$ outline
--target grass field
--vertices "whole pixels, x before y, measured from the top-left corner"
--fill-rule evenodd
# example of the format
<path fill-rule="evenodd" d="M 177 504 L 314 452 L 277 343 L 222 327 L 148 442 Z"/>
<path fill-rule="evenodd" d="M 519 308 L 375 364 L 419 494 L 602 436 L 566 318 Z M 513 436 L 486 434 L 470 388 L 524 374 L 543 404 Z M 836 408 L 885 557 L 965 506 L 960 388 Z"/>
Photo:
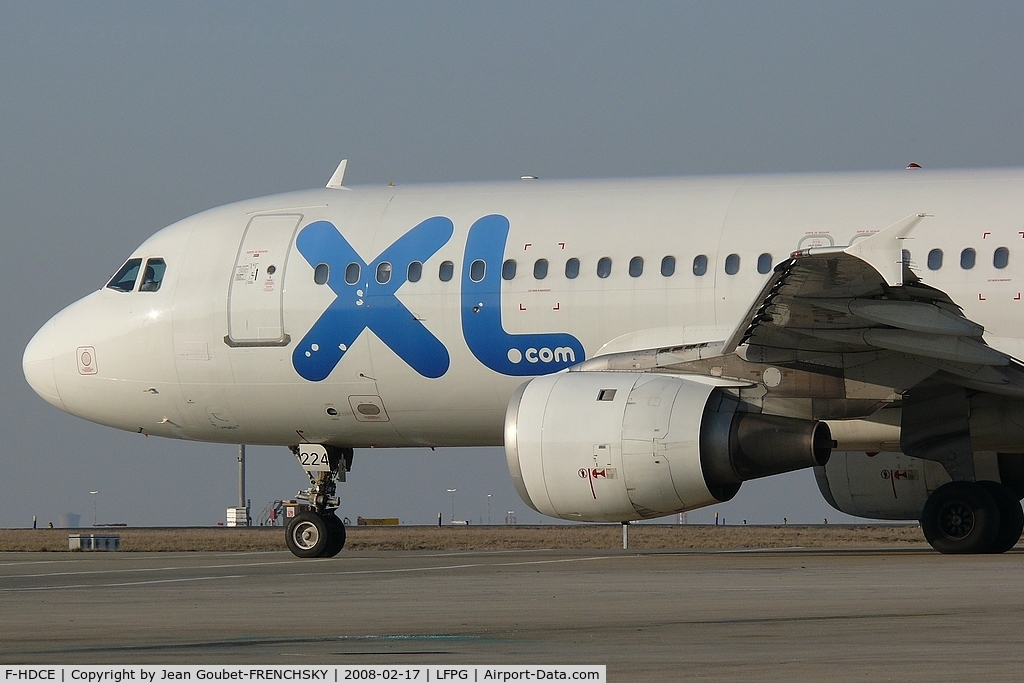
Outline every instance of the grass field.
<path fill-rule="evenodd" d="M 926 545 L 919 525 L 808 525 L 756 526 L 659 525 L 630 525 L 629 544 L 631 549 L 691 549 L 825 547 L 909 547 Z M 619 525 L 562 525 L 536 526 L 518 525 L 514 526 L 435 526 L 348 527 L 347 550 L 489 550 L 512 549 L 621 549 L 621 529 Z M 68 551 L 68 533 L 107 533 L 120 535 L 123 552 L 249 551 L 284 550 L 284 530 L 279 527 L 187 527 L 183 528 L 142 528 L 14 529 L 0 530 L 0 551 Z"/>

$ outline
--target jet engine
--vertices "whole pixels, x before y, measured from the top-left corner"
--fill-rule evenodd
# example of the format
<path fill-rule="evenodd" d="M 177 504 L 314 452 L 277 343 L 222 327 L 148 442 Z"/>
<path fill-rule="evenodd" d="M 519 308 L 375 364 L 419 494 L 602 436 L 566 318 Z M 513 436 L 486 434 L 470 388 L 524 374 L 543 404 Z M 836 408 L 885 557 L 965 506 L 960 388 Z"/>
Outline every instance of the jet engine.
<path fill-rule="evenodd" d="M 888 520 L 919 520 L 928 497 L 934 490 L 952 480 L 940 463 L 908 456 L 897 452 L 866 453 L 862 452 L 838 452 L 833 454 L 828 463 L 814 470 L 819 489 L 827 502 L 839 511 L 861 517 Z M 976 452 L 974 456 L 976 476 L 979 481 L 993 481 L 1003 483 L 1019 498 L 1024 497 L 1024 455 L 987 452 Z"/>
<path fill-rule="evenodd" d="M 620 522 L 668 515 L 732 499 L 743 481 L 827 463 L 834 443 L 826 423 L 746 412 L 715 378 L 614 372 L 570 372 L 539 377 L 521 386 L 509 402 L 505 424 L 505 448 L 510 473 L 519 494 L 528 505 L 546 515 L 578 521 Z"/>

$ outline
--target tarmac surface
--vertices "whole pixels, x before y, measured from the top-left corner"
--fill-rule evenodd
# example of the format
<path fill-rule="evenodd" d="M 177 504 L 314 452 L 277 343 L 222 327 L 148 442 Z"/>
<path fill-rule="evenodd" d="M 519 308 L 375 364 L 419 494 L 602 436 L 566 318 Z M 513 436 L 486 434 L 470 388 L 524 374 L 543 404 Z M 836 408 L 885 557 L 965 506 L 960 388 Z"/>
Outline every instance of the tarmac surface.
<path fill-rule="evenodd" d="M 764 551 L 643 551 L 345 552 L 330 560 L 299 560 L 284 552 L 232 553 L 0 553 L 0 663 L 323 664 L 607 664 L 609 681 L 913 681 L 1020 680 L 1024 675 L 1024 552 L 987 556 L 941 556 L 929 550 L 792 550 Z"/>

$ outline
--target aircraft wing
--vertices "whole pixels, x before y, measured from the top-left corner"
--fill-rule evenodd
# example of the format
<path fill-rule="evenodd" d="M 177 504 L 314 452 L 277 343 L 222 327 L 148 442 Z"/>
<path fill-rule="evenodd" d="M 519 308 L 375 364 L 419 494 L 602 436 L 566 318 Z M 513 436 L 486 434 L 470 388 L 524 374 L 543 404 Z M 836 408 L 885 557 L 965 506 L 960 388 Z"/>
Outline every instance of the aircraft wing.
<path fill-rule="evenodd" d="M 847 247 L 811 249 L 795 253 L 776 269 L 724 347 L 723 353 L 740 352 L 747 361 L 787 366 L 846 368 L 897 354 L 907 362 L 935 369 L 943 383 L 1004 395 L 1024 396 L 1024 363 L 985 344 L 982 326 L 966 318 L 958 305 L 944 292 L 923 283 L 908 267 L 903 256 L 902 239 L 927 216 L 919 213 Z M 906 383 L 894 376 L 894 387 Z"/>
<path fill-rule="evenodd" d="M 575 368 L 580 370 L 623 369 L 660 372 L 713 373 L 754 382 L 762 381 L 765 366 L 787 368 L 804 375 L 822 375 L 817 387 L 808 386 L 807 396 L 882 399 L 879 387 L 893 393 L 892 398 L 924 382 L 951 385 L 1003 395 L 1024 397 L 1024 363 L 985 344 L 982 326 L 965 317 L 960 307 L 945 293 L 922 282 L 904 262 L 902 241 L 928 215 L 914 214 L 847 247 L 814 248 L 798 252 L 778 265 L 730 337 L 726 341 L 635 351 L 594 358 Z M 731 356 L 743 362 L 721 361 Z"/>

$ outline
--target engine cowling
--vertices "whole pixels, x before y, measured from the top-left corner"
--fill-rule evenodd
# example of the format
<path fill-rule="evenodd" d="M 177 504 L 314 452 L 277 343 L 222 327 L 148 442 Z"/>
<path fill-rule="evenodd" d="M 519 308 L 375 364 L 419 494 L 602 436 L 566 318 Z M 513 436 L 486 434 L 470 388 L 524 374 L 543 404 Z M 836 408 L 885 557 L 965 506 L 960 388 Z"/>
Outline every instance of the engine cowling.
<path fill-rule="evenodd" d="M 570 372 L 536 378 L 520 387 L 508 405 L 505 426 L 505 447 L 510 473 L 519 494 L 527 504 L 542 514 L 579 521 L 626 521 L 668 515 L 732 499 L 743 481 L 827 463 L 833 442 L 826 423 L 743 412 L 739 403 L 708 379 L 637 373 L 603 372 Z"/>
<path fill-rule="evenodd" d="M 844 513 L 866 518 L 890 520 L 919 520 L 927 498 L 933 491 L 951 480 L 940 463 L 913 457 L 897 452 L 868 453 L 867 452 L 835 452 L 826 465 L 815 468 L 815 476 L 822 495 L 831 506 Z M 974 456 L 977 479 L 1000 482 L 1006 485 L 1019 497 L 1024 496 L 1024 455 L 987 452 L 976 452 Z"/>

